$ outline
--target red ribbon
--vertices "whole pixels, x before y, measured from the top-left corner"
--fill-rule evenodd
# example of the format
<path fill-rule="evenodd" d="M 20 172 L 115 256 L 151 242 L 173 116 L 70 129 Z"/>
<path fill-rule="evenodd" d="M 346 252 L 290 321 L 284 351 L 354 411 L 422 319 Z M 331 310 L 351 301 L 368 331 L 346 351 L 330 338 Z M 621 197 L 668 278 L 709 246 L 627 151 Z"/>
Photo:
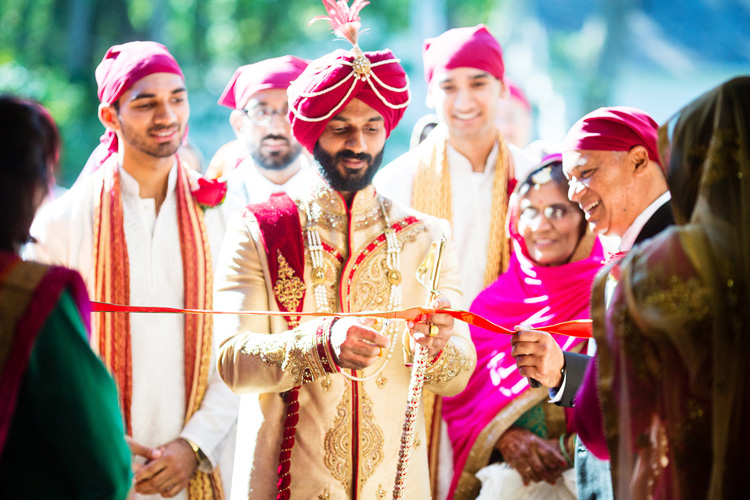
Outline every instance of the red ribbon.
<path fill-rule="evenodd" d="M 353 313 L 305 312 L 296 313 L 300 316 L 315 317 L 369 317 L 415 321 L 420 315 L 435 314 L 447 314 L 453 318 L 495 333 L 513 335 L 513 331 L 496 324 L 477 314 L 457 309 L 435 309 L 420 307 L 410 308 L 384 312 L 380 311 L 365 311 Z M 184 309 L 165 307 L 129 306 L 92 301 L 93 312 L 153 313 L 245 315 L 266 316 L 285 316 L 289 312 L 277 311 L 225 311 L 190 309 Z M 535 330 L 544 331 L 548 333 L 588 339 L 592 337 L 591 320 L 575 320 L 534 328 Z"/>

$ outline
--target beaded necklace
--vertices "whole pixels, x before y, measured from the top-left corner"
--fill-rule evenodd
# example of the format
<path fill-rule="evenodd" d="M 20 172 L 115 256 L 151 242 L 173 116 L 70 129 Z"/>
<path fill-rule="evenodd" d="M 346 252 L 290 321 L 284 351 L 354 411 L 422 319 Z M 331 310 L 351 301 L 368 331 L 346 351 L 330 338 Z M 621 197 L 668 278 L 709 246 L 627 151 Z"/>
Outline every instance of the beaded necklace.
<path fill-rule="evenodd" d="M 311 276 L 313 284 L 313 290 L 317 311 L 322 312 L 333 312 L 327 297 L 323 254 L 324 250 L 318 229 L 318 219 L 321 211 L 313 211 L 307 201 L 305 208 L 307 215 L 306 235 L 312 264 Z M 378 198 L 385 227 L 383 231 L 386 242 L 386 264 L 387 270 L 386 277 L 390 285 L 389 298 L 386 310 L 394 311 L 400 308 L 402 297 L 400 265 L 400 253 L 401 249 L 395 231 L 391 226 L 382 198 Z M 358 382 L 365 382 L 378 376 L 384 369 L 390 360 L 394 351 L 396 332 L 396 323 L 390 320 L 383 320 L 382 329 L 389 338 L 390 344 L 384 360 L 380 367 L 373 373 L 364 377 L 357 377 L 340 370 L 341 374 L 347 379 Z"/>

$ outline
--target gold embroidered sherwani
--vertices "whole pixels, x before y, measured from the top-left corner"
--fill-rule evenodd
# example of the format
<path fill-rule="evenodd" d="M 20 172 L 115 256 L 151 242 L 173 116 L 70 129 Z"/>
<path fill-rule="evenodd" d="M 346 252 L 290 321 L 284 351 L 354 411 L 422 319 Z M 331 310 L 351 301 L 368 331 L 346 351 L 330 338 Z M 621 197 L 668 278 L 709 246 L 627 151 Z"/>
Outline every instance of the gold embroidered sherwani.
<path fill-rule="evenodd" d="M 235 335 L 223 343 L 218 367 L 223 378 L 234 391 L 245 394 L 240 420 L 237 448 L 248 452 L 248 457 L 238 459 L 234 485 L 252 500 L 276 499 L 277 467 L 286 411 L 283 393 L 299 385 L 299 418 L 290 466 L 292 499 L 382 499 L 392 495 L 411 368 L 404 365 L 408 355 L 402 342 L 403 320 L 397 323 L 393 356 L 380 375 L 364 382 L 352 382 L 336 371 L 327 337 L 327 320 L 312 318 L 291 331 L 282 317 L 229 316 L 216 318 L 217 336 Z M 327 297 L 333 311 L 386 310 L 390 288 L 386 275 L 386 243 L 380 240 L 385 221 L 373 186 L 356 193 L 349 216 L 342 198 L 316 178 L 309 193 L 295 200 L 304 233 L 307 221 L 305 201 L 309 202 L 323 243 Z M 278 310 L 259 228 L 253 215 L 245 215 L 230 222 L 217 269 L 215 303 L 217 310 Z M 402 277 L 402 307 L 424 305 L 429 293 L 413 278 L 432 242 L 442 237 L 444 225 L 438 220 L 383 200 L 390 224 L 397 226 Z M 476 354 L 466 324 L 456 321 L 451 339 L 440 356 L 428 366 L 425 386 L 439 395 L 457 395 L 465 386 L 476 364 Z M 420 409 L 414 450 L 408 471 L 405 499 L 430 499 L 423 413 Z M 449 242 L 442 268 L 439 288 L 455 308 L 461 306 L 459 275 L 454 249 Z M 317 310 L 312 284 L 310 252 L 305 248 L 305 282 L 304 312 Z M 375 372 L 384 361 L 378 360 L 371 368 L 351 373 L 363 378 Z"/>

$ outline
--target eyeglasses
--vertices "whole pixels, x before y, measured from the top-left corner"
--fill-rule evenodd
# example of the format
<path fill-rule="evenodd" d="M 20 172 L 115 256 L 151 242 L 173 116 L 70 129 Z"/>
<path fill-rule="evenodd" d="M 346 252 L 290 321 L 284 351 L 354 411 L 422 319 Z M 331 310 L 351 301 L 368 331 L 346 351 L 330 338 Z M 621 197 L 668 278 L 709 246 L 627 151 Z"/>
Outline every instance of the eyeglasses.
<path fill-rule="evenodd" d="M 287 107 L 277 110 L 263 106 L 256 106 L 256 107 L 240 110 L 255 124 L 261 126 L 270 126 L 275 116 L 285 117 L 288 113 L 288 109 Z"/>
<path fill-rule="evenodd" d="M 573 210 L 571 207 L 559 204 L 554 204 L 543 208 L 542 210 L 532 207 L 528 207 L 522 210 L 518 219 L 526 224 L 531 224 L 542 214 L 548 221 L 553 222 L 561 220 Z"/>

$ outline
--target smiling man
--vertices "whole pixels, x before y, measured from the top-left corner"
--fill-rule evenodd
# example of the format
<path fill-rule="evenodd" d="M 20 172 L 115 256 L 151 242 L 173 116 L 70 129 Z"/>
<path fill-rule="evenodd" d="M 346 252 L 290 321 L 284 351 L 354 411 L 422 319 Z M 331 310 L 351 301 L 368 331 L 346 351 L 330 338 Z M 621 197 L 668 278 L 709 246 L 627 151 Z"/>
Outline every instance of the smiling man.
<path fill-rule="evenodd" d="M 563 167 L 569 182 L 569 199 L 579 204 L 593 232 L 603 235 L 620 237 L 619 251 L 627 252 L 635 245 L 646 241 L 674 223 L 666 178 L 660 163 L 657 146 L 658 124 L 643 111 L 628 107 L 608 107 L 599 109 L 581 118 L 569 131 L 564 142 Z M 533 378 L 550 389 L 551 401 L 563 406 L 574 406 L 576 395 L 595 350 L 594 342 L 590 343 L 588 355 L 563 352 L 549 333 L 532 330 L 521 330 L 513 336 L 513 353 L 521 375 Z M 592 457 L 581 444 L 577 449 L 575 460 L 579 493 L 579 498 L 612 498 L 612 488 L 608 472 L 608 464 Z M 605 297 L 592 297 L 592 304 L 606 304 L 617 282 L 613 279 L 608 281 Z"/>
<path fill-rule="evenodd" d="M 100 104 L 99 117 L 107 131 L 102 140 L 109 154 L 96 171 L 80 180 L 69 192 L 40 211 L 30 231 L 36 241 L 28 250 L 27 257 L 76 269 L 82 274 L 92 299 L 116 304 L 211 309 L 212 268 L 203 211 L 191 193 L 190 173 L 175 156 L 185 134 L 190 111 L 184 77 L 176 61 L 162 45 L 152 42 L 132 42 L 110 48 L 96 71 Z M 236 421 L 238 400 L 222 383 L 215 370 L 211 321 L 190 315 L 95 314 L 92 345 L 116 379 L 124 421 L 135 460 L 135 498 L 169 497 L 189 499 L 223 498 L 217 466 L 220 460 L 231 469 L 231 456 L 221 455 L 222 445 Z"/>
<path fill-rule="evenodd" d="M 304 192 L 275 195 L 266 203 L 249 206 L 242 216 L 230 222 L 217 271 L 215 294 L 217 308 L 232 311 L 265 309 L 285 312 L 285 317 L 223 316 L 217 319 L 217 329 L 234 336 L 223 344 L 219 361 L 220 374 L 233 391 L 257 395 L 243 397 L 233 490 L 239 497 L 266 500 L 277 498 L 383 499 L 393 491 L 410 376 L 409 364 L 416 342 L 428 346 L 430 361 L 424 386 L 447 396 L 461 391 L 473 370 L 476 356 L 465 325 L 441 314 L 427 315 L 415 323 L 399 320 L 379 325 L 350 318 L 299 318 L 298 312 L 349 312 L 398 309 L 402 306 L 424 304 L 429 293 L 413 278 L 432 243 L 443 236 L 443 223 L 402 206 L 376 193 L 370 181 L 380 166 L 387 137 L 400 120 L 409 101 L 408 79 L 397 58 L 388 50 L 364 53 L 356 46 L 349 51 L 340 50 L 312 62 L 289 89 L 290 120 L 295 138 L 314 156 L 317 172 Z M 425 446 L 413 448 L 404 498 L 425 500 L 430 497 Z M 441 298 L 434 305 L 457 305 L 460 300 L 458 268 L 450 241 L 440 273 Z M 420 418 L 416 426 L 417 442 L 425 443 L 424 421 Z"/>
<path fill-rule="evenodd" d="M 479 292 L 494 281 L 504 270 L 509 260 L 509 245 L 505 229 L 506 216 L 509 196 L 516 184 L 514 171 L 531 172 L 536 162 L 520 149 L 506 142 L 495 123 L 500 99 L 508 93 L 504 78 L 505 69 L 500 45 L 483 24 L 473 27 L 452 29 L 436 38 L 425 40 L 423 56 L 428 90 L 428 105 L 435 108 L 439 124 L 419 146 L 398 158 L 383 169 L 374 182 L 379 191 L 399 202 L 423 212 L 450 221 L 461 271 L 461 284 L 466 304 L 470 304 Z M 450 478 L 451 463 L 450 450 L 443 447 L 440 461 L 447 468 L 438 475 L 436 455 L 440 442 L 436 435 L 441 424 L 439 399 L 433 404 L 431 396 L 426 396 L 428 418 L 435 420 L 430 425 L 436 432 L 429 440 L 432 460 L 431 471 L 434 488 L 438 477 Z M 447 494 L 447 483 L 442 487 Z"/>

